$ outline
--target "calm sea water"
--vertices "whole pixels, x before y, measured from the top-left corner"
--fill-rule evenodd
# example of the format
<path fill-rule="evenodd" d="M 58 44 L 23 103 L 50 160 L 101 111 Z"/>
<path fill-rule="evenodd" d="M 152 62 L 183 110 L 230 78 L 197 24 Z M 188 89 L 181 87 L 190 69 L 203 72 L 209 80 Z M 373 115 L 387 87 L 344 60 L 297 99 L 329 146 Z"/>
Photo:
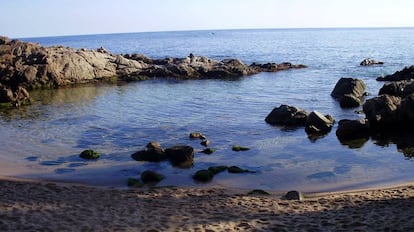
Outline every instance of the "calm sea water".
<path fill-rule="evenodd" d="M 264 118 L 276 106 L 287 104 L 332 115 L 338 121 L 345 118 L 352 119 L 363 117 L 354 113 L 354 109 L 345 111 L 329 96 L 338 78 L 351 77 L 364 79 L 373 98 L 383 84 L 375 81 L 376 77 L 392 73 L 414 63 L 414 29 L 312 29 L 200 31 L 117 34 L 37 38 L 26 38 L 25 41 L 37 42 L 45 46 L 56 45 L 94 49 L 102 46 L 113 53 L 141 53 L 153 58 L 174 57 L 186 57 L 189 53 L 208 56 L 215 59 L 238 58 L 247 63 L 256 62 L 288 62 L 306 64 L 310 68 L 272 73 L 263 73 L 234 80 L 152 80 L 121 85 L 99 84 L 30 93 L 36 101 L 28 107 L 0 112 L 1 148 L 0 157 L 3 167 L 0 174 L 31 178 L 38 178 L 78 182 L 109 186 L 125 186 L 127 177 L 138 177 L 140 172 L 148 169 L 158 171 L 167 177 L 159 185 L 200 186 L 218 185 L 239 188 L 255 188 L 279 190 L 324 191 L 377 186 L 414 180 L 414 163 L 399 152 L 395 144 L 377 145 L 375 141 L 367 141 L 361 148 L 353 149 L 341 144 L 335 136 L 336 125 L 330 134 L 315 141 L 309 139 L 302 128 L 288 131 L 266 124 Z M 195 165 L 189 169 L 173 168 L 168 162 L 154 163 L 138 162 L 131 159 L 129 155 L 143 148 L 149 141 L 156 140 L 166 147 L 177 144 L 192 145 L 198 152 L 203 148 L 198 141 L 188 140 L 188 133 L 198 130 L 207 136 L 216 152 L 210 155 L 195 153 Z M 195 183 L 190 176 L 196 171 L 214 165 L 235 165 L 257 172 L 244 174 L 220 173 L 208 184 Z M 102 158 L 94 162 L 85 162 L 77 157 L 80 152 L 88 147 L 103 153 Z M 386 62 L 383 66 L 360 67 L 358 62 L 368 57 Z M 235 144 L 251 147 L 251 151 L 235 152 L 230 149 Z"/>

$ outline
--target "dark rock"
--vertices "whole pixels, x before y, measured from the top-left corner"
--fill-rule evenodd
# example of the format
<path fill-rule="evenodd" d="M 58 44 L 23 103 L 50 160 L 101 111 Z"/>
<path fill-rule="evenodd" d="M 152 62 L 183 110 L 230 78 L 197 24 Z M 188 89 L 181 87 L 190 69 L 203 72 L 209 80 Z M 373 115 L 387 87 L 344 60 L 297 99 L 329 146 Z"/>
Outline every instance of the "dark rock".
<path fill-rule="evenodd" d="M 399 97 L 404 97 L 414 93 L 414 81 L 397 81 L 393 82 L 384 84 L 382 88 L 379 91 L 379 95 L 382 95 L 386 94 Z"/>
<path fill-rule="evenodd" d="M 359 139 L 364 138 L 368 139 L 370 133 L 370 129 L 369 125 L 368 120 L 364 119 L 355 120 L 351 120 L 343 119 L 345 120 L 340 120 L 338 123 L 338 128 L 336 132 L 336 134 L 338 138 L 341 142 L 346 141 Z"/>
<path fill-rule="evenodd" d="M 182 145 L 179 145 L 168 148 L 165 151 L 169 160 L 170 160 L 173 165 L 181 166 L 185 167 L 186 166 L 192 165 L 194 157 L 194 149 L 190 146 Z"/>
<path fill-rule="evenodd" d="M 89 150 L 85 150 L 81 152 L 79 156 L 84 159 L 98 159 L 100 156 L 101 155 L 97 152 L 91 149 L 87 149 Z"/>
<path fill-rule="evenodd" d="M 242 146 L 237 145 L 233 145 L 232 150 L 235 151 L 245 151 L 250 150 L 250 148 Z"/>
<path fill-rule="evenodd" d="M 14 101 L 14 96 L 13 92 L 10 88 L 2 87 L 0 85 L 0 103 L 5 103 L 9 102 Z"/>
<path fill-rule="evenodd" d="M 372 58 L 368 58 L 364 59 L 363 61 L 361 61 L 360 65 L 363 66 L 379 65 L 385 64 L 384 63 L 384 62 L 371 59 Z"/>
<path fill-rule="evenodd" d="M 347 94 L 342 97 L 341 97 L 339 101 L 340 103 L 341 108 L 352 108 L 359 107 L 361 105 L 361 101 L 360 98 L 355 97 L 354 95 Z"/>
<path fill-rule="evenodd" d="M 283 199 L 288 200 L 304 200 L 304 197 L 302 193 L 298 191 L 290 191 L 288 192 L 287 192 L 283 198 Z"/>
<path fill-rule="evenodd" d="M 269 195 L 271 194 L 263 190 L 259 189 L 255 189 L 247 193 L 247 195 Z"/>
<path fill-rule="evenodd" d="M 214 153 L 215 151 L 215 149 L 211 148 L 207 148 L 203 150 L 202 149 L 201 153 L 208 154 L 208 155 Z"/>
<path fill-rule="evenodd" d="M 414 79 L 414 66 L 409 66 L 411 67 L 406 67 L 402 70 L 398 71 L 393 74 L 384 76 L 385 77 L 379 77 L 375 80 L 380 81 L 396 81 L 409 80 Z"/>
<path fill-rule="evenodd" d="M 141 173 L 141 179 L 143 183 L 155 183 L 159 182 L 164 179 L 164 176 L 153 171 L 147 170 Z"/>
<path fill-rule="evenodd" d="M 147 149 L 143 150 L 141 150 L 131 155 L 132 158 L 137 161 L 138 161 L 159 162 L 167 159 L 167 155 L 164 149 L 162 149 L 160 145 L 156 142 L 151 142 L 146 145 Z"/>
<path fill-rule="evenodd" d="M 214 175 L 211 171 L 207 170 L 203 170 L 205 169 L 197 171 L 193 176 L 193 179 L 197 181 L 204 182 L 208 182 L 212 180 L 214 176 Z"/>
<path fill-rule="evenodd" d="M 399 107 L 399 121 L 402 123 L 407 123 L 411 127 L 414 121 L 414 93 L 403 98 Z"/>
<path fill-rule="evenodd" d="M 388 95 L 380 95 L 380 96 L 367 100 L 363 106 L 363 110 L 369 122 L 371 127 L 374 126 L 386 126 L 390 125 L 395 124 L 399 121 L 399 113 L 398 109 L 401 103 L 401 99 L 402 98 Z"/>
<path fill-rule="evenodd" d="M 272 125 L 287 126 L 304 126 L 306 123 L 307 114 L 306 111 L 305 111 L 293 106 L 284 105 L 280 105 L 280 106 L 273 109 L 272 111 L 265 119 L 266 122 Z"/>
<path fill-rule="evenodd" d="M 215 175 L 228 169 L 228 167 L 226 166 L 211 166 L 213 167 L 209 167 L 208 170 Z"/>
<path fill-rule="evenodd" d="M 138 187 L 143 187 L 144 185 L 141 181 L 135 178 L 128 178 L 127 183 L 128 187 L 135 187 L 140 188 Z"/>
<path fill-rule="evenodd" d="M 334 121 L 334 119 L 329 115 L 324 115 L 317 111 L 313 111 L 307 116 L 305 131 L 309 134 L 325 134 L 329 132 L 332 128 Z"/>
<path fill-rule="evenodd" d="M 243 173 L 250 172 L 249 170 L 243 169 L 237 166 L 229 166 L 231 167 L 227 167 L 229 168 L 227 169 L 229 173 Z"/>
<path fill-rule="evenodd" d="M 307 66 L 305 65 L 294 65 L 290 63 L 286 62 L 287 63 L 276 64 L 278 63 L 270 63 L 262 64 L 254 63 L 250 65 L 252 67 L 256 69 L 260 72 L 275 72 L 283 70 L 292 69 L 296 69 L 307 68 Z"/>

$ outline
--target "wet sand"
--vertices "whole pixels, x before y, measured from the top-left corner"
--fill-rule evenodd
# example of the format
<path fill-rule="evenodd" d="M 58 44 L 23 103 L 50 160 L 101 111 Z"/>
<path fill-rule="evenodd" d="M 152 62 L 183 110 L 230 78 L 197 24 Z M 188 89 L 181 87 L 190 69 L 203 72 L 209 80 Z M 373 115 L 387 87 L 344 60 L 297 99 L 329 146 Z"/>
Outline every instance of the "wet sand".
<path fill-rule="evenodd" d="M 116 189 L 93 187 L 74 184 L 19 180 L 2 178 L 0 182 L 0 231 L 291 231 L 295 230 L 316 231 L 382 231 L 386 230 L 409 231 L 414 228 L 414 183 L 389 188 L 314 194 L 305 194 L 305 199 L 301 201 L 281 200 L 282 193 L 273 192 L 269 195 L 248 195 L 248 190 L 216 188 L 182 188 L 170 187 L 147 189 Z"/>

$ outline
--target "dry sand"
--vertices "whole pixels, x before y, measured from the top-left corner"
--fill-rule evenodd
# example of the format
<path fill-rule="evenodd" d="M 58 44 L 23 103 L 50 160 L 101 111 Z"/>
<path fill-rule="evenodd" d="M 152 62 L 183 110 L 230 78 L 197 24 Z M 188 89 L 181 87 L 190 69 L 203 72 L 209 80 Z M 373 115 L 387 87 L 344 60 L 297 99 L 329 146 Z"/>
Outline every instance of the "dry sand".
<path fill-rule="evenodd" d="M 247 191 L 217 188 L 210 189 L 196 188 L 119 189 L 99 188 L 72 184 L 52 183 L 1 179 L 0 184 L 0 231 L 298 231 L 412 231 L 414 227 L 414 184 L 384 189 L 358 191 L 343 193 L 305 194 L 305 200 L 298 201 L 280 200 L 280 194 L 274 193 L 270 195 L 247 195 Z"/>

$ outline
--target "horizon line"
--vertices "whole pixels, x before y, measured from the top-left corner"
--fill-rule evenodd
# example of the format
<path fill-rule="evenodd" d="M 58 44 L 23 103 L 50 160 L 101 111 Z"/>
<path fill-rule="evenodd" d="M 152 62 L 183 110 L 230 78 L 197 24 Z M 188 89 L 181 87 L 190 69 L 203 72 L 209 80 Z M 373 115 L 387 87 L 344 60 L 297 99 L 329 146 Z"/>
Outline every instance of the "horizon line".
<path fill-rule="evenodd" d="M 18 37 L 10 37 L 8 38 L 15 39 L 41 38 L 56 37 L 72 37 L 83 36 L 106 35 L 128 34 L 147 33 L 157 33 L 180 32 L 186 32 L 219 31 L 227 31 L 260 30 L 318 30 L 325 29 L 329 30 L 344 29 L 414 29 L 414 26 L 372 26 L 350 27 L 335 27 L 288 27 L 266 28 L 240 28 L 218 29 L 194 29 L 172 30 L 155 30 L 141 31 L 119 32 L 97 33 L 75 34 L 51 35 L 30 36 Z M 7 35 L 2 35 L 7 37 Z"/>

